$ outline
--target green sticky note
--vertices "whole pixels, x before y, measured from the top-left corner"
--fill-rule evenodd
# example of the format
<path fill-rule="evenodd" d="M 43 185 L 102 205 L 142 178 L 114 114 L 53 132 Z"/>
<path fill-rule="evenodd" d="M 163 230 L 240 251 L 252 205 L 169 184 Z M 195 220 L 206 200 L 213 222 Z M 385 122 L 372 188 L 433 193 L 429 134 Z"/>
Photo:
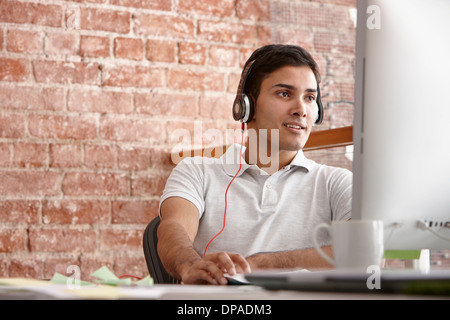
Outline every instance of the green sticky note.
<path fill-rule="evenodd" d="M 100 279 L 100 281 L 96 281 L 101 284 L 114 285 L 131 285 L 131 279 L 129 278 L 124 279 L 120 279 L 105 266 L 102 266 L 102 267 L 91 274 L 91 275 Z"/>
<path fill-rule="evenodd" d="M 95 284 L 101 284 L 114 286 L 125 285 L 151 286 L 154 284 L 152 277 L 148 276 L 137 281 L 132 282 L 132 278 L 127 278 L 121 279 L 118 277 L 105 266 L 101 267 L 90 275 L 99 279 L 95 280 Z M 56 272 L 50 281 L 51 283 L 60 284 L 76 284 L 75 280 L 63 275 Z M 80 281 L 79 284 L 82 285 L 93 285 L 93 283 L 85 281 Z"/>
<path fill-rule="evenodd" d="M 63 275 L 56 272 L 55 273 L 50 281 L 52 283 L 58 284 L 62 284 L 66 285 L 70 283 L 71 284 L 76 284 L 75 281 L 75 279 L 69 279 L 69 277 Z M 92 283 L 86 281 L 82 281 L 80 280 L 79 284 L 82 285 L 92 285 Z"/>
<path fill-rule="evenodd" d="M 154 284 L 153 279 L 152 277 L 148 276 L 146 276 L 146 277 L 139 280 L 134 283 L 140 286 L 152 286 Z"/>
<path fill-rule="evenodd" d="M 386 250 L 384 253 L 384 258 L 387 259 L 407 259 L 405 260 L 419 259 L 420 257 L 421 250 Z"/>

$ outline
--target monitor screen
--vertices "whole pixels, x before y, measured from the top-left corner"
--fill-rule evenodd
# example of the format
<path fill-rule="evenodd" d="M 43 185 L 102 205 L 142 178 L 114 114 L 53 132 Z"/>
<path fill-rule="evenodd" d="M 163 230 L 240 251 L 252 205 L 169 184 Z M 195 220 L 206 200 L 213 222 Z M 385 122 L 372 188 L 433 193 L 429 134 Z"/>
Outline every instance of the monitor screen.
<path fill-rule="evenodd" d="M 450 0 L 357 0 L 357 21 L 354 132 L 354 152 L 353 219 L 383 220 L 385 229 L 385 248 L 391 250 L 450 249 L 450 8 Z"/>

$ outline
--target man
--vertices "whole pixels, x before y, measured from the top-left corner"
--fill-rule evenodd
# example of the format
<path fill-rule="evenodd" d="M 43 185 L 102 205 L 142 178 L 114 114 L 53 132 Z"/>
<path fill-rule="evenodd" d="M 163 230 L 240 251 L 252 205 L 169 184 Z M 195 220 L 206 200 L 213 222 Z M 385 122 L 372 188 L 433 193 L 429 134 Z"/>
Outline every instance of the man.
<path fill-rule="evenodd" d="M 240 145 L 232 145 L 220 159 L 208 160 L 201 158 L 185 159 L 174 169 L 167 182 L 160 204 L 161 222 L 158 231 L 158 252 L 166 269 L 170 274 L 186 283 L 227 284 L 224 275 L 264 268 L 316 268 L 331 267 L 316 253 L 312 243 L 312 230 L 317 224 L 334 220 L 347 220 L 351 218 L 351 190 L 352 176 L 350 171 L 318 164 L 304 157 L 302 150 L 315 123 L 320 123 L 323 113 L 319 98 L 319 86 L 320 78 L 317 65 L 309 53 L 300 47 L 287 45 L 268 45 L 256 50 L 248 60 L 244 68 L 233 111 L 234 118 L 246 123 L 250 138 L 244 151 Z M 320 238 L 326 252 L 331 254 L 329 235 L 323 233 Z"/>

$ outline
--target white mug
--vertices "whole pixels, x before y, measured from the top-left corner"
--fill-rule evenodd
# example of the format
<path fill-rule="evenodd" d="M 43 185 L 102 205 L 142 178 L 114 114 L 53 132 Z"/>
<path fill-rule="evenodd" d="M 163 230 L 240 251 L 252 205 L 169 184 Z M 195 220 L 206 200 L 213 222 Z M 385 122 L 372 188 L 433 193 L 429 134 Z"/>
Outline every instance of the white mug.
<path fill-rule="evenodd" d="M 355 220 L 349 221 L 333 221 L 331 225 L 324 223 L 317 225 L 313 231 L 313 240 L 315 248 L 320 255 L 337 269 L 357 269 L 365 271 L 371 265 L 380 265 L 382 261 L 384 250 L 383 221 Z M 334 259 L 330 257 L 321 249 L 317 239 L 318 232 L 322 229 L 327 229 L 331 236 Z"/>

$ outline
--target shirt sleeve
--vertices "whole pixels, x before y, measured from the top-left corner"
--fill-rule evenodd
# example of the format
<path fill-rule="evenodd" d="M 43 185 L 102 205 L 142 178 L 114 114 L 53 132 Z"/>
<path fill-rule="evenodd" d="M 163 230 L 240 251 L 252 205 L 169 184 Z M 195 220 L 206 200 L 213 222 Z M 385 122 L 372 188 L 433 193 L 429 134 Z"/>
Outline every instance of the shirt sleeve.
<path fill-rule="evenodd" d="M 329 185 L 330 198 L 330 202 L 332 213 L 332 220 L 347 220 L 351 219 L 352 199 L 352 190 L 353 176 L 352 172 L 346 169 L 336 168 L 331 177 Z"/>
<path fill-rule="evenodd" d="M 202 161 L 200 157 L 196 157 L 194 158 L 187 158 L 182 160 L 172 171 L 166 183 L 165 188 L 159 202 L 159 211 L 161 208 L 161 204 L 167 199 L 171 197 L 180 197 L 189 201 L 195 205 L 199 212 L 199 219 L 202 216 L 205 206 L 203 184 L 203 178 Z"/>

